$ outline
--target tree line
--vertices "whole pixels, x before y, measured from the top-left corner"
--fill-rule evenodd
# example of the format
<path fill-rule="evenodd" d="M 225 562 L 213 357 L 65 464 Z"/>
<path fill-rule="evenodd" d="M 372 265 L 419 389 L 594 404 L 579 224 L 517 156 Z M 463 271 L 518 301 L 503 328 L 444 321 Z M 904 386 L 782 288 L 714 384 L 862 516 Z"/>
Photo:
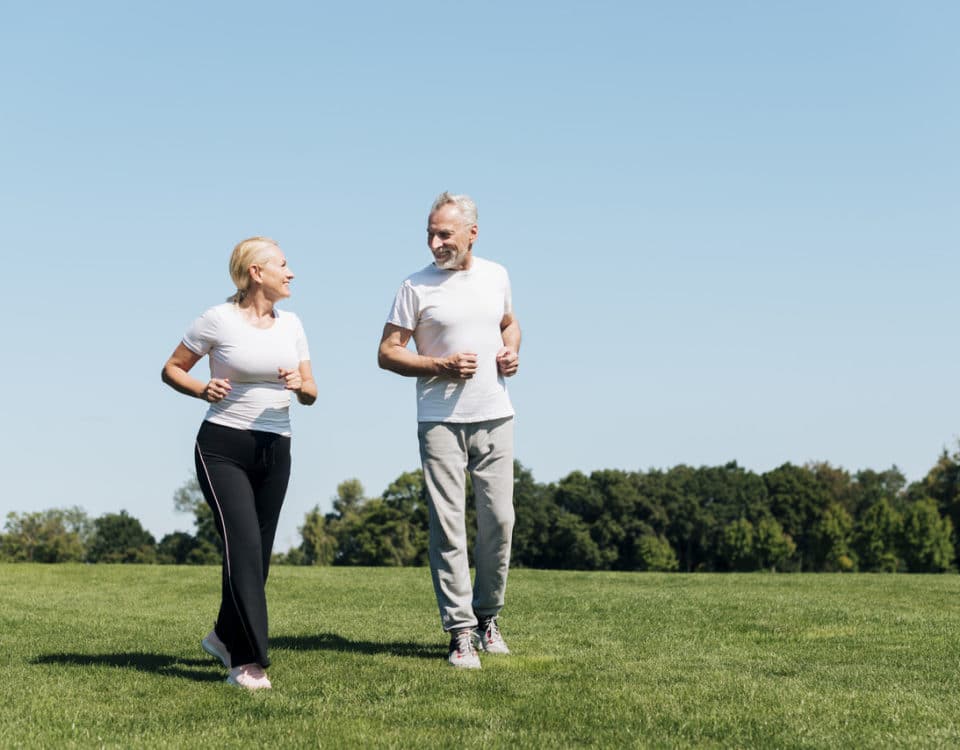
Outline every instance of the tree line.
<path fill-rule="evenodd" d="M 666 470 L 573 472 L 555 483 L 537 483 L 529 469 L 515 461 L 514 475 L 516 519 L 511 564 L 518 567 L 589 570 L 674 571 L 809 571 L 942 572 L 955 569 L 960 549 L 955 530 L 960 522 L 960 452 L 944 452 L 924 478 L 910 484 L 897 468 L 849 472 L 826 463 L 786 464 L 760 475 L 731 462 L 722 466 L 694 468 L 683 464 Z M 168 533 L 159 542 L 124 510 L 91 519 L 78 507 L 8 515 L 0 543 L 0 560 L 49 562 L 218 564 L 221 546 L 212 515 L 194 479 L 186 481 L 174 494 L 174 510 L 193 515 L 194 531 Z M 402 566 L 427 564 L 428 505 L 421 471 L 403 472 L 380 496 L 368 497 L 357 478 L 340 483 L 328 514 L 315 507 L 303 519 L 300 544 L 273 557 L 277 564 Z M 472 488 L 468 479 L 468 531 L 475 534 Z"/>

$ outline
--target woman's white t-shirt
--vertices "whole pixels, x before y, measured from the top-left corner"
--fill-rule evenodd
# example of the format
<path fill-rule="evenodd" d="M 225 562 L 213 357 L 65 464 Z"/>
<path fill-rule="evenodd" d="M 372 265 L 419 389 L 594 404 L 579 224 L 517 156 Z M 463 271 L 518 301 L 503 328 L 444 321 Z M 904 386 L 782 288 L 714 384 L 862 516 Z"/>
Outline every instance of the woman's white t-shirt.
<path fill-rule="evenodd" d="M 224 303 L 209 309 L 193 322 L 183 338 L 184 345 L 198 356 L 209 355 L 211 377 L 230 380 L 231 389 L 223 400 L 211 404 L 204 420 L 233 428 L 270 432 L 290 436 L 289 406 L 291 393 L 279 377 L 279 368 L 290 370 L 297 369 L 301 361 L 310 360 L 307 340 L 300 320 L 294 313 L 276 310 L 274 323 L 270 328 L 260 329 L 246 321 L 236 304 Z"/>

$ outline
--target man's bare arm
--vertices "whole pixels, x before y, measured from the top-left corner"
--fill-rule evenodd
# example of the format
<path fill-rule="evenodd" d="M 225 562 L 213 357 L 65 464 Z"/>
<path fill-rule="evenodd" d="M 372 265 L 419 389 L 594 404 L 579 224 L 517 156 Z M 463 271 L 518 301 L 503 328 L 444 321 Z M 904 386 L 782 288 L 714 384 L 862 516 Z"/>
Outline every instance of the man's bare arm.
<path fill-rule="evenodd" d="M 516 374 L 519 366 L 519 351 L 521 340 L 521 331 L 518 320 L 512 313 L 506 313 L 503 317 L 500 324 L 503 346 L 498 352 L 496 357 L 498 368 L 501 374 L 507 377 Z"/>
<path fill-rule="evenodd" d="M 409 350 L 407 346 L 412 336 L 411 330 L 387 323 L 384 327 L 378 351 L 378 367 L 406 376 L 440 376 L 458 379 L 469 379 L 475 374 L 477 367 L 477 357 L 476 353 L 462 352 L 453 354 L 446 357 L 428 357 Z"/>

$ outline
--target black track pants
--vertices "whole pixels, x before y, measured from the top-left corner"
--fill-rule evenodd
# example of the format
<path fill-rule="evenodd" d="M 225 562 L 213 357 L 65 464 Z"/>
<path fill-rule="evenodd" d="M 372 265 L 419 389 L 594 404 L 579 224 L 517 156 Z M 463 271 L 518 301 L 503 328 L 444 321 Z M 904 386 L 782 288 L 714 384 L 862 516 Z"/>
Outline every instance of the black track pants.
<path fill-rule="evenodd" d="M 269 665 L 267 650 L 268 621 L 265 588 L 274 538 L 290 472 L 290 438 L 267 432 L 235 429 L 204 421 L 197 436 L 195 462 L 200 487 L 211 509 L 224 546 L 221 604 L 215 630 L 230 652 L 233 666 L 256 662 L 264 667 Z"/>

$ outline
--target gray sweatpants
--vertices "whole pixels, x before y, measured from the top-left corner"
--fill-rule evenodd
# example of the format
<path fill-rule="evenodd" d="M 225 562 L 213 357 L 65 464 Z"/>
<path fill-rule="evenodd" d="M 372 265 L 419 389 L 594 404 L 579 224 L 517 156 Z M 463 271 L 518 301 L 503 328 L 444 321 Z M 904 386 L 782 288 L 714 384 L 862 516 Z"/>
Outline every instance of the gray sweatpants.
<path fill-rule="evenodd" d="M 513 500 L 513 417 L 474 423 L 421 422 L 418 429 L 421 460 L 429 501 L 430 520 L 429 555 L 432 577 L 443 627 L 446 631 L 476 626 L 478 616 L 497 615 L 503 606 L 508 570 L 514 517 Z M 476 578 L 471 588 L 466 527 L 465 471 L 470 471 L 475 495 L 478 525 L 475 552 Z"/>

